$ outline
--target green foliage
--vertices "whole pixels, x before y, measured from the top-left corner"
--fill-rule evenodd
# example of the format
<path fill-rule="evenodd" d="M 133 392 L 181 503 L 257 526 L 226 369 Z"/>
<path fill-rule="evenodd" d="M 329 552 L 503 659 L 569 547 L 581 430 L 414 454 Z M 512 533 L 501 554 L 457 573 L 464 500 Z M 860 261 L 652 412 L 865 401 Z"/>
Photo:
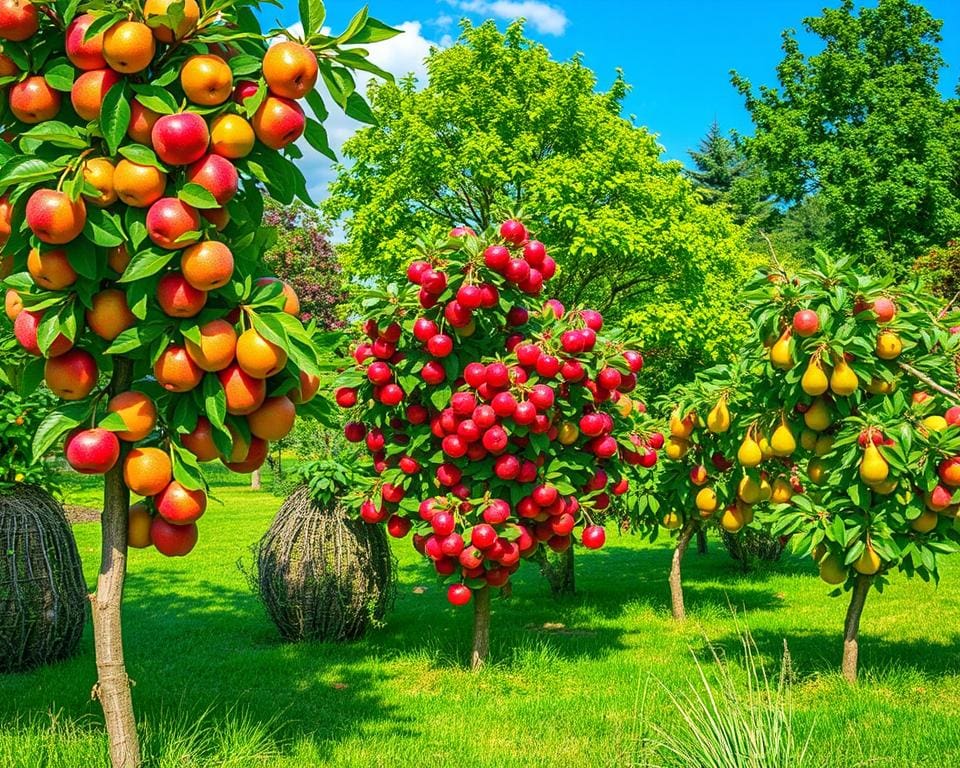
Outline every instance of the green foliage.
<path fill-rule="evenodd" d="M 739 283 L 753 271 L 752 255 L 746 254 L 741 231 L 724 212 L 704 206 L 677 162 L 663 162 L 655 136 L 619 116 L 627 85 L 619 74 L 608 91 L 598 93 L 596 77 L 577 56 L 563 63 L 552 61 L 546 48 L 523 38 L 523 26 L 516 22 L 502 35 L 491 21 L 476 28 L 465 23 L 458 44 L 428 56 L 429 85 L 418 91 L 414 80 L 373 86 L 369 98 L 378 125 L 359 132 L 343 146 L 351 164 L 341 168 L 326 206 L 332 217 L 350 214 L 345 223 L 348 241 L 341 253 L 346 269 L 359 276 L 388 276 L 404 265 L 422 229 L 441 236 L 454 225 L 469 224 L 480 232 L 506 213 L 522 213 L 559 262 L 558 298 L 569 304 L 589 303 L 614 321 L 626 321 L 643 335 L 647 349 L 660 348 L 663 366 L 673 376 L 720 357 L 744 328 L 728 309 Z M 683 343 L 693 325 L 701 332 L 697 343 Z"/>
<path fill-rule="evenodd" d="M 766 180 L 757 165 L 747 158 L 739 138 L 735 133 L 730 137 L 723 134 L 718 122 L 714 121 L 697 149 L 688 152 L 696 168 L 685 173 L 694 182 L 706 203 L 713 205 L 721 204 L 727 206 L 738 223 L 750 222 L 764 227 L 774 214 L 766 186 Z"/>
<path fill-rule="evenodd" d="M 825 9 L 821 16 L 804 18 L 804 29 L 816 37 L 823 50 L 807 55 L 791 29 L 783 33 L 784 56 L 777 68 L 778 88 L 762 86 L 757 94 L 749 81 L 734 72 L 733 83 L 744 97 L 757 130 L 747 144 L 749 153 L 765 167 L 771 187 L 782 200 L 795 203 L 815 192 L 831 220 L 826 239 L 830 246 L 859 256 L 864 264 L 905 274 L 916 256 L 932 243 L 943 242 L 960 228 L 960 200 L 957 193 L 955 159 L 960 148 L 960 120 L 953 100 L 943 101 L 936 87 L 942 60 L 939 50 L 941 24 L 926 9 L 907 0 L 880 0 L 876 7 L 855 8 L 854 0 L 844 0 L 838 9 Z"/>
<path fill-rule="evenodd" d="M 54 407 L 56 400 L 46 388 L 39 388 L 28 394 L 22 395 L 0 384 L 0 488 L 15 483 L 27 483 L 37 485 L 51 491 L 56 490 L 56 484 L 50 477 L 49 468 L 33 462 L 31 448 L 34 435 L 47 412 Z"/>

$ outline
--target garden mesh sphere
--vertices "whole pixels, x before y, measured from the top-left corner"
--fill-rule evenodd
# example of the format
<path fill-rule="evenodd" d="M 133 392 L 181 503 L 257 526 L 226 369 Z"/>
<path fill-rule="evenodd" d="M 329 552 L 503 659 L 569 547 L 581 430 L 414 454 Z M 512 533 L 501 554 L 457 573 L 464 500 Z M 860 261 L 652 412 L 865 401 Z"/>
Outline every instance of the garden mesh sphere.
<path fill-rule="evenodd" d="M 295 642 L 307 640 L 336 641 L 357 639 L 371 626 L 383 618 L 393 596 L 394 584 L 392 555 L 382 526 L 369 525 L 350 516 L 343 504 L 322 505 L 315 501 L 306 485 L 296 489 L 284 503 L 266 534 L 254 548 L 255 571 L 252 575 L 255 588 L 269 616 L 285 640 Z"/>
<path fill-rule="evenodd" d="M 36 486 L 19 485 L 9 488 L 0 488 L 0 672 L 17 672 L 70 657 L 77 650 L 86 618 L 87 594 L 80 559 L 74 537 L 61 506 L 48 492 Z"/>

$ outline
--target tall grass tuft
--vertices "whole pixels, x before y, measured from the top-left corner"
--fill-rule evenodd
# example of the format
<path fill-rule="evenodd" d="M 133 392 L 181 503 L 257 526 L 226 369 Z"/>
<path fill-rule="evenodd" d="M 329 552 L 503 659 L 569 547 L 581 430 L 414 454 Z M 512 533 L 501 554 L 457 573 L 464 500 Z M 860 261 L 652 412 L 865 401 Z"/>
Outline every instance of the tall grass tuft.
<path fill-rule="evenodd" d="M 773 681 L 769 676 L 749 630 L 743 629 L 739 633 L 743 650 L 743 669 L 745 680 L 737 672 L 738 666 L 724 657 L 715 646 L 709 645 L 716 679 L 712 682 L 701 660 L 694 653 L 694 660 L 699 680 L 691 683 L 689 692 L 676 693 L 664 687 L 676 715 L 674 728 L 654 727 L 660 752 L 668 765 L 686 768 L 808 768 L 811 764 L 807 754 L 812 728 L 802 734 L 795 723 L 791 692 L 792 672 L 789 653 L 785 643 L 779 676 Z"/>

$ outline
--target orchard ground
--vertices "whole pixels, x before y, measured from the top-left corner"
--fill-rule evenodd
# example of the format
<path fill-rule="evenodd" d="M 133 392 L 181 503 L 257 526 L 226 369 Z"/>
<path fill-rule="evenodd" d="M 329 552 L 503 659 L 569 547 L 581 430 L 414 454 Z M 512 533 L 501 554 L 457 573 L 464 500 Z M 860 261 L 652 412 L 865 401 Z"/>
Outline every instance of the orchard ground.
<path fill-rule="evenodd" d="M 224 472 L 214 477 L 214 493 L 224 504 L 212 503 L 200 524 L 201 537 L 194 557 L 168 560 L 153 550 L 132 551 L 125 603 L 125 647 L 149 766 L 505 766 L 656 765 L 644 742 L 656 736 L 651 725 L 666 729 L 680 725 L 663 686 L 679 691 L 696 677 L 693 653 L 707 659 L 706 639 L 720 646 L 738 670 L 742 653 L 731 610 L 750 630 L 774 675 L 787 639 L 794 676 L 793 700 L 802 732 L 812 726 L 812 764 L 891 768 L 960 762 L 960 563 L 945 559 L 942 587 L 896 579 L 883 595 L 871 594 L 864 617 L 860 685 L 849 687 L 838 675 L 845 599 L 831 600 L 811 561 L 788 557 L 775 566 L 744 578 L 716 540 L 707 557 L 690 556 L 684 570 L 689 617 L 682 627 L 671 621 L 666 577 L 671 555 L 667 536 L 652 545 L 609 531 L 605 550 L 578 554 L 578 595 L 561 600 L 542 599 L 549 588 L 532 567 L 519 571 L 510 600 L 493 600 L 492 666 L 477 675 L 464 670 L 471 642 L 471 610 L 453 608 L 409 540 L 395 542 L 399 577 L 397 600 L 385 626 L 352 645 L 284 645 L 263 613 L 236 563 L 250 563 L 249 547 L 267 527 L 282 500 L 266 491 L 255 492 Z M 88 697 L 94 679 L 89 623 L 79 657 L 29 674 L 0 677 L 0 765 L 68 768 L 106 765 L 107 753 L 99 706 Z M 98 523 L 80 523 L 74 527 L 89 584 L 94 581 L 99 543 Z M 94 483 L 71 476 L 66 499 L 71 503 L 96 505 Z"/>

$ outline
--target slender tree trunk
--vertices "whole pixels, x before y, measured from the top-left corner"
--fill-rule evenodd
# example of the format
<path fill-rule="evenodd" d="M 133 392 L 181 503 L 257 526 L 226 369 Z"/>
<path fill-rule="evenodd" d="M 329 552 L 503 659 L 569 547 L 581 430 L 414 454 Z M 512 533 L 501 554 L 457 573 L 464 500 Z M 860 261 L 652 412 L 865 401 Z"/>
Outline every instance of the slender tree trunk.
<path fill-rule="evenodd" d="M 533 558 L 540 566 L 541 575 L 549 582 L 552 594 L 556 597 L 560 596 L 571 595 L 575 593 L 575 564 L 573 547 L 569 548 L 559 555 L 556 562 L 551 561 L 545 547 L 540 546 Z"/>
<path fill-rule="evenodd" d="M 130 494 L 123 481 L 122 464 L 126 449 L 122 446 L 120 459 L 115 467 L 105 475 L 101 562 L 96 592 L 90 596 L 93 623 L 98 680 L 92 694 L 100 700 L 104 714 L 112 768 L 137 768 L 140 764 L 140 751 L 129 680 L 124 663 L 121 626 L 121 612 L 127 553 L 127 524 Z M 111 395 L 128 390 L 132 380 L 132 362 L 117 357 L 110 387 Z"/>
<path fill-rule="evenodd" d="M 485 664 L 489 654 L 489 639 L 491 591 L 491 587 L 485 587 L 474 591 L 474 634 L 471 661 L 471 669 L 475 671 L 481 669 Z"/>
<path fill-rule="evenodd" d="M 705 555 L 708 553 L 707 536 L 705 529 L 702 528 L 697 531 L 697 555 Z"/>
<path fill-rule="evenodd" d="M 851 594 L 851 600 L 846 614 L 844 636 L 844 645 L 842 661 L 842 674 L 850 684 L 856 683 L 858 670 L 858 654 L 859 650 L 858 639 L 859 625 L 867 596 L 871 585 L 871 577 L 860 574 L 856 577 L 856 582 Z"/>
<path fill-rule="evenodd" d="M 251 490 L 261 490 L 261 474 L 259 468 L 251 473 Z"/>
<path fill-rule="evenodd" d="M 696 523 L 692 520 L 686 523 L 678 539 L 673 555 L 669 578 L 669 582 L 671 593 L 672 615 L 675 620 L 682 622 L 685 618 L 685 611 L 681 577 L 681 564 L 683 557 L 696 529 Z"/>

